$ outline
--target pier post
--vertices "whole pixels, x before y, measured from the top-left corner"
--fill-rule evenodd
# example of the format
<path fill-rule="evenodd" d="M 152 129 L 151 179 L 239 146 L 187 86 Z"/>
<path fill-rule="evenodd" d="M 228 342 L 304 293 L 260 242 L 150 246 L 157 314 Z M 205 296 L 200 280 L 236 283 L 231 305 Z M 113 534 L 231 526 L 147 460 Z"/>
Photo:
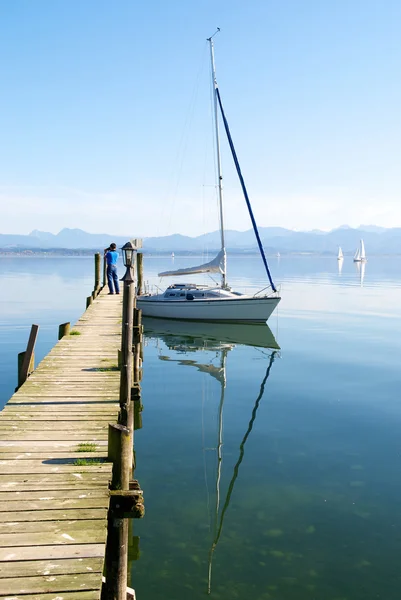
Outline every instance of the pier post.
<path fill-rule="evenodd" d="M 143 293 L 143 253 L 138 252 L 137 255 L 136 259 L 137 263 L 137 294 L 140 295 Z"/>
<path fill-rule="evenodd" d="M 101 272 L 101 257 L 100 253 L 95 253 L 94 257 L 95 261 L 95 279 L 94 290 L 96 296 L 99 292 L 100 290 Z"/>
<path fill-rule="evenodd" d="M 30 335 L 28 341 L 26 351 L 18 354 L 18 385 L 16 391 L 26 381 L 29 375 L 34 369 L 34 350 L 38 332 L 39 328 L 39 325 L 33 324 L 31 327 Z"/>
<path fill-rule="evenodd" d="M 142 412 L 143 408 L 141 400 L 141 389 L 139 383 L 135 382 L 134 386 L 131 391 L 131 401 L 133 405 L 133 416 L 134 430 L 142 429 Z"/>
<path fill-rule="evenodd" d="M 111 489 L 116 490 L 128 490 L 132 472 L 132 440 L 131 431 L 128 427 L 118 424 L 109 424 L 108 439 L 108 460 L 113 462 L 113 468 L 111 485 Z"/>
<path fill-rule="evenodd" d="M 58 340 L 61 340 L 64 336 L 69 335 L 70 331 L 70 322 L 67 322 L 59 325 L 58 336 Z"/>
<path fill-rule="evenodd" d="M 124 425 L 128 425 L 130 405 L 130 398 L 133 376 L 133 357 L 132 350 L 133 328 L 134 296 L 134 280 L 131 267 L 127 267 L 127 271 L 124 277 L 122 332 L 120 376 L 120 393 L 119 397 L 120 405 L 120 418 L 119 422 Z"/>
<path fill-rule="evenodd" d="M 92 295 L 88 297 L 87 296 L 86 303 L 86 308 L 87 308 L 93 303 L 93 299 Z"/>
<path fill-rule="evenodd" d="M 142 334 L 142 313 L 141 309 L 134 308 L 133 321 L 133 346 L 134 368 L 133 380 L 136 384 L 141 379 L 140 374 L 141 354 Z"/>
<path fill-rule="evenodd" d="M 127 596 L 128 564 L 128 519 L 110 509 L 108 520 L 108 535 L 105 560 L 106 572 L 105 592 L 103 596 L 108 600 L 126 600 Z M 112 480 L 110 486 L 111 490 L 128 491 L 132 472 L 132 433 L 130 429 L 122 425 L 109 424 L 108 441 L 108 459 L 113 462 Z"/>
<path fill-rule="evenodd" d="M 22 351 L 24 352 L 18 353 L 18 384 L 15 390 L 16 392 L 26 380 L 27 379 L 23 379 L 22 372 L 22 366 L 26 355 L 26 351 Z M 31 357 L 28 370 L 28 376 L 34 371 L 35 355 L 33 350 Z"/>

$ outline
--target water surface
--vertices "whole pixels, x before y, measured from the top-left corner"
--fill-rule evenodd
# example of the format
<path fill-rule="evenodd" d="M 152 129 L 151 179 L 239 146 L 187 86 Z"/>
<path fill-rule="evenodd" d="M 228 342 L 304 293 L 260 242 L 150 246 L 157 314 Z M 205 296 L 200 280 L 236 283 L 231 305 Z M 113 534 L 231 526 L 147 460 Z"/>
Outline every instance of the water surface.
<path fill-rule="evenodd" d="M 349 259 L 345 259 L 340 274 L 336 258 L 284 257 L 270 262 L 284 299 L 268 323 L 276 343 L 266 334 L 266 347 L 234 332 L 147 326 L 143 387 L 143 427 L 135 436 L 138 478 L 145 493 L 146 517 L 134 523 L 134 534 L 140 536 L 140 559 L 132 564 L 131 576 L 139 600 L 182 600 L 209 597 L 219 600 L 368 600 L 372 599 L 398 600 L 400 585 L 398 558 L 401 549 L 400 480 L 400 434 L 401 278 L 398 258 L 371 257 L 362 274 Z M 16 353 L 24 349 L 32 321 L 40 325 L 36 356 L 42 357 L 57 340 L 57 324 L 78 319 L 93 285 L 93 259 L 0 258 L 3 285 L 0 303 L 0 402 L 4 405 L 16 384 Z M 229 282 L 239 289 L 255 292 L 266 284 L 261 263 L 254 257 L 236 257 L 229 261 Z M 156 272 L 172 268 L 171 258 L 145 258 L 145 279 L 158 284 Z M 190 266 L 190 259 L 176 257 L 175 267 Z"/>

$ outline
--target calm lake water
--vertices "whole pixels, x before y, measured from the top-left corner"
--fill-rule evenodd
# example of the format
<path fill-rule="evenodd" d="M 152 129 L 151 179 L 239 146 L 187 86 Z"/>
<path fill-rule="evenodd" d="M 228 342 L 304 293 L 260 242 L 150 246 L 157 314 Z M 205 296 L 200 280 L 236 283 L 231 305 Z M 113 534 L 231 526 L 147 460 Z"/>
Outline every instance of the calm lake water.
<path fill-rule="evenodd" d="M 145 493 L 146 517 L 134 523 L 134 535 L 140 536 L 140 559 L 132 564 L 132 582 L 139 600 L 183 600 L 210 597 L 216 600 L 399 600 L 401 577 L 399 566 L 401 547 L 400 475 L 401 471 L 401 407 L 399 392 L 401 385 L 401 258 L 372 257 L 363 273 L 346 257 L 340 274 L 336 258 L 284 257 L 270 260 L 274 278 L 281 286 L 282 302 L 269 321 L 271 331 L 264 334 L 230 329 L 147 323 L 143 386 L 143 428 L 135 433 L 137 476 Z M 31 322 L 41 325 L 36 355 L 40 359 L 56 341 L 58 323 L 77 320 L 93 285 L 93 259 L 0 258 L 0 272 L 3 284 L 0 300 L 0 402 L 3 406 L 16 384 L 16 353 L 24 349 Z M 238 289 L 256 291 L 265 285 L 262 267 L 257 257 L 233 258 L 229 262 L 229 282 Z M 171 259 L 145 258 L 146 280 L 157 282 L 156 273 L 171 267 Z M 176 267 L 190 266 L 189 259 L 175 258 Z"/>

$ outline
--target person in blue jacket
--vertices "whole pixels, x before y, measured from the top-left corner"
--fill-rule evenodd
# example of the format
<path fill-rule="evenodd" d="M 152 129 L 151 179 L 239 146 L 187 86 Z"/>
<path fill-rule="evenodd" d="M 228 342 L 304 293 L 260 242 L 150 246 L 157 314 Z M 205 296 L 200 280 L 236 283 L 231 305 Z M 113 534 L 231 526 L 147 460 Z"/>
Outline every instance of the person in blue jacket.
<path fill-rule="evenodd" d="M 116 244 L 112 243 L 109 248 L 105 249 L 104 254 L 107 266 L 107 278 L 109 290 L 109 294 L 111 295 L 115 293 L 118 294 L 120 293 L 118 276 L 117 273 L 117 263 L 119 254 L 116 250 Z"/>

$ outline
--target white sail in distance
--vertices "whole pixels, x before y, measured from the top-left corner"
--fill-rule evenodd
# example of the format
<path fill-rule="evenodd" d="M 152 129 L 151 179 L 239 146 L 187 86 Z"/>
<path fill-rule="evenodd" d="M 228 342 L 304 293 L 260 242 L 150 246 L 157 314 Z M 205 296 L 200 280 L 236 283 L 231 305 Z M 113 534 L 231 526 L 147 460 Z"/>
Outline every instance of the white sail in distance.
<path fill-rule="evenodd" d="M 162 272 L 158 274 L 160 277 L 173 276 L 178 276 L 195 274 L 208 273 L 217 273 L 224 274 L 225 252 L 224 250 L 220 250 L 220 251 L 214 259 L 208 262 L 197 266 Z"/>
<path fill-rule="evenodd" d="M 366 260 L 366 256 L 364 242 L 362 238 L 360 241 L 360 258 L 363 262 L 364 261 Z"/>
<path fill-rule="evenodd" d="M 343 258 L 343 252 L 341 247 L 339 247 L 338 254 L 338 260 L 342 260 Z"/>

